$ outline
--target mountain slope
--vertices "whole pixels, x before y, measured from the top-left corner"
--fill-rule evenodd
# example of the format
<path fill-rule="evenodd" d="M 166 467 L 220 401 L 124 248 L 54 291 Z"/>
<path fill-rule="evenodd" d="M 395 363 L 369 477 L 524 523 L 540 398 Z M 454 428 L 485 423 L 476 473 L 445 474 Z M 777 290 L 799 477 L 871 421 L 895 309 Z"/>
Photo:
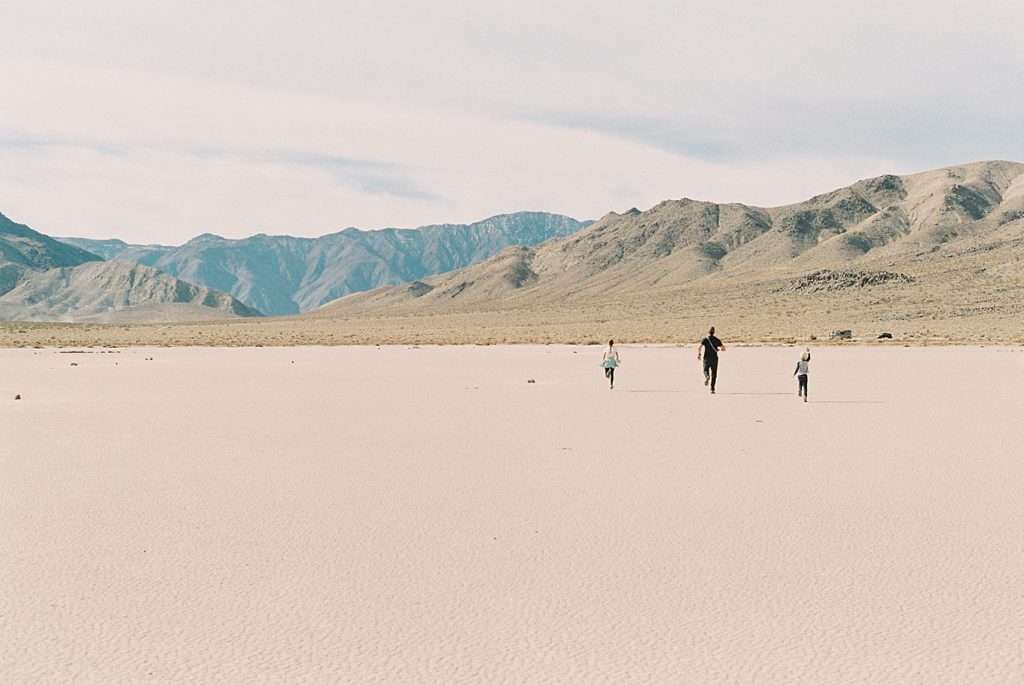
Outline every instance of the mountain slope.
<path fill-rule="evenodd" d="M 480 264 L 406 285 L 343 298 L 316 311 L 314 317 L 378 315 L 515 308 L 537 308 L 608 302 L 649 302 L 653 299 L 672 297 L 682 289 L 736 287 L 738 283 L 774 281 L 817 269 L 874 268 L 900 266 L 923 273 L 965 250 L 982 249 L 987 243 L 1006 244 L 991 253 L 992 260 L 1014 260 L 1024 228 L 1024 164 L 1000 161 L 976 163 L 905 176 L 888 175 L 861 181 L 793 205 L 770 208 L 702 202 L 687 199 L 666 201 L 648 210 L 610 214 L 576 234 L 535 247 L 509 251 Z"/>
<path fill-rule="evenodd" d="M 15 223 L 0 212 L 0 261 L 32 269 L 44 269 L 73 266 L 91 261 L 99 261 L 103 258 L 82 248 L 61 242 L 38 232 L 23 224 Z"/>
<path fill-rule="evenodd" d="M 147 266 L 119 261 L 94 261 L 74 267 L 66 267 L 26 273 L 16 286 L 0 297 L 0 318 L 10 320 L 82 320 L 102 314 L 109 320 L 118 320 L 111 314 L 125 311 L 124 319 L 137 319 L 139 314 L 126 312 L 170 304 L 184 304 L 196 307 L 176 309 L 176 318 L 188 320 L 208 318 L 212 315 L 223 316 L 259 316 L 257 312 L 226 294 L 191 284 Z"/>
<path fill-rule="evenodd" d="M 97 316 L 113 321 L 121 315 L 138 320 L 143 309 L 152 312 L 166 305 L 178 305 L 160 310 L 177 320 L 195 320 L 231 316 L 259 316 L 257 312 L 226 294 L 187 283 L 150 267 L 124 262 L 107 262 L 96 254 L 59 241 L 0 215 L 0 320 L 79 320 Z"/>
<path fill-rule="evenodd" d="M 157 256 L 173 249 L 172 247 L 159 245 L 131 245 L 120 239 L 105 239 L 73 238 L 57 237 L 58 241 L 81 248 L 97 255 L 106 260 L 119 259 L 123 261 L 133 261 L 141 263 L 154 259 L 153 254 Z"/>
<path fill-rule="evenodd" d="M 535 212 L 525 212 L 497 216 L 468 225 L 437 225 L 411 229 L 389 229 L 366 231 L 351 228 L 315 239 L 262 235 L 236 240 L 205 233 L 178 247 L 129 245 L 117 240 L 96 241 L 70 238 L 62 240 L 110 257 L 150 265 L 185 280 L 224 291 L 267 314 L 291 314 L 312 309 L 346 294 L 368 290 L 384 285 L 407 282 L 470 265 L 493 256 L 510 245 L 532 246 L 552 238 L 572 234 L 588 224 L 565 216 Z"/>

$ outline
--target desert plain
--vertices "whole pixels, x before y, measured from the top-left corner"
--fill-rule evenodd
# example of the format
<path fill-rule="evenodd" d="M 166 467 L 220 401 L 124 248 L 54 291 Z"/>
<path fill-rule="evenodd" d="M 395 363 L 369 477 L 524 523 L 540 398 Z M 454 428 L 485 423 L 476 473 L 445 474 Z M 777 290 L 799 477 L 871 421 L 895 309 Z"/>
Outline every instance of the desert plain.
<path fill-rule="evenodd" d="M 811 366 L 810 403 L 799 403 L 791 373 L 801 347 L 732 347 L 723 354 L 718 395 L 703 388 L 693 347 L 625 345 L 615 391 L 602 378 L 598 346 L 42 349 L 0 349 L 0 683 L 738 683 L 1005 684 L 1024 682 L 1024 450 L 1021 446 L 1024 351 L 1015 347 L 815 347 Z"/>

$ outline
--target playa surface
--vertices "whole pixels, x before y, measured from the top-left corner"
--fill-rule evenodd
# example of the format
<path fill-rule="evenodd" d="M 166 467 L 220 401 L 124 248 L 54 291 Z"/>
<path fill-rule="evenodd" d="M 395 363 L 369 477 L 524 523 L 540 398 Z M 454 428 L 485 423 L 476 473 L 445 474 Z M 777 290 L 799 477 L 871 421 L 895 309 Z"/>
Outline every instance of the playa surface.
<path fill-rule="evenodd" d="M 799 403 L 792 374 L 798 348 L 732 348 L 723 355 L 718 396 L 707 396 L 692 347 L 623 347 L 617 389 L 609 392 L 599 366 L 602 347 L 130 349 L 115 351 L 0 350 L 0 679 L 4 683 L 689 683 L 1018 683 L 1024 680 L 1024 497 L 1024 461 L 1020 447 L 1024 352 L 1013 348 L 822 348 L 813 351 L 810 404 Z"/>

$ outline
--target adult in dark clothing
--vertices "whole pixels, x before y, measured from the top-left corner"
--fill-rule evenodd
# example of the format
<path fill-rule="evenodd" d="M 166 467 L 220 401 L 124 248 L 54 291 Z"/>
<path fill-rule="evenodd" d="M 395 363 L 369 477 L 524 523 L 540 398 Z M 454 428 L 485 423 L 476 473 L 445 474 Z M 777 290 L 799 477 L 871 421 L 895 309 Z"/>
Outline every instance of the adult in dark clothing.
<path fill-rule="evenodd" d="M 705 386 L 710 385 L 710 393 L 715 394 L 718 369 L 718 353 L 725 350 L 725 346 L 719 338 L 715 336 L 715 328 L 712 326 L 709 330 L 708 335 L 703 338 L 698 346 L 697 359 L 700 360 L 703 358 L 703 368 L 705 379 Z"/>

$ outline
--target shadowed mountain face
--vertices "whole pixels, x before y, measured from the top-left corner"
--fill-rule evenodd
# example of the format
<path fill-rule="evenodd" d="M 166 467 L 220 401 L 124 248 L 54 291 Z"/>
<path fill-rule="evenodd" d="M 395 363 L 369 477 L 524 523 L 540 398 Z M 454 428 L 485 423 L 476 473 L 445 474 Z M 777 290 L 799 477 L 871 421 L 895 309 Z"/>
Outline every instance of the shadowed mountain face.
<path fill-rule="evenodd" d="M 91 261 L 100 261 L 102 257 L 85 249 L 62 242 L 40 233 L 25 225 L 14 222 L 4 215 L 0 213 L 0 262 L 38 270 L 74 266 Z"/>
<path fill-rule="evenodd" d="M 203 319 L 228 316 L 259 316 L 258 312 L 227 295 L 208 288 L 193 285 L 150 267 L 132 263 L 104 260 L 96 254 L 56 240 L 0 215 L 0 320 L 76 320 L 97 319 L 115 321 L 122 313 L 132 320 L 144 320 L 147 312 L 159 312 L 161 319 Z"/>
<path fill-rule="evenodd" d="M 317 310 L 315 316 L 351 316 L 392 312 L 437 312 L 511 308 L 530 309 L 581 304 L 648 302 L 684 288 L 718 288 L 788 277 L 817 270 L 903 266 L 923 272 L 963 250 L 992 249 L 992 260 L 1019 258 L 1024 246 L 1024 164 L 1009 162 L 981 162 L 905 176 L 888 175 L 861 181 L 794 205 L 770 208 L 703 202 L 686 199 L 665 201 L 648 210 L 612 213 L 573 235 L 535 247 L 511 248 L 486 262 L 414 283 L 347 297 Z"/>
<path fill-rule="evenodd" d="M 342 296 L 386 285 L 413 281 L 485 260 L 511 245 L 531 246 L 576 232 L 588 224 L 563 216 L 532 211 L 498 216 L 474 224 L 425 226 L 418 229 L 389 229 L 369 231 L 351 229 L 313 239 L 260 234 L 236 241 L 205 233 L 178 247 L 129 245 L 119 240 L 62 239 L 67 243 L 94 251 L 108 259 L 132 261 L 151 266 L 188 281 L 226 292 L 266 314 L 291 314 L 307 311 Z"/>

